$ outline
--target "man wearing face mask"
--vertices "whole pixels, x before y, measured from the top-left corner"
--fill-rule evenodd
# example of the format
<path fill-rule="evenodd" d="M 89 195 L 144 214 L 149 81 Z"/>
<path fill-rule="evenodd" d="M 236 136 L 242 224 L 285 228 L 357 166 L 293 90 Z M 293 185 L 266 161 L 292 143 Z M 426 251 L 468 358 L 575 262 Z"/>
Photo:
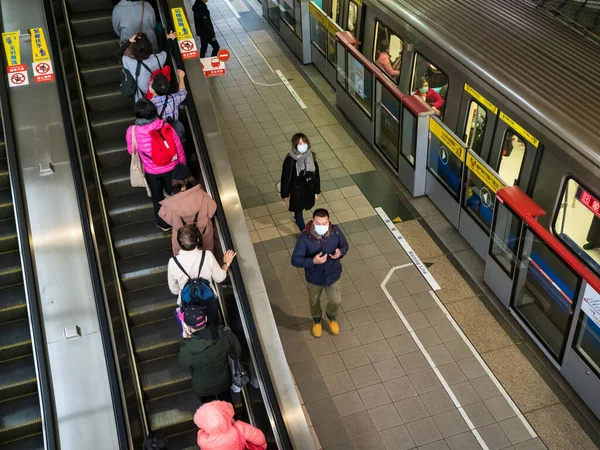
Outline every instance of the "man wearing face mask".
<path fill-rule="evenodd" d="M 419 77 L 416 81 L 415 85 L 415 89 L 414 95 L 418 96 L 420 99 L 429 105 L 437 116 L 440 116 L 440 110 L 444 104 L 444 100 L 435 90 L 430 88 L 427 79 L 424 77 Z"/>
<path fill-rule="evenodd" d="M 340 260 L 348 251 L 348 243 L 342 232 L 337 226 L 330 223 L 328 211 L 321 208 L 314 211 L 312 220 L 307 223 L 305 229 L 298 238 L 292 257 L 292 266 L 305 269 L 310 308 L 313 320 L 312 335 L 319 338 L 322 334 L 322 313 L 320 301 L 321 295 L 324 289 L 327 295 L 328 301 L 326 309 L 326 317 L 331 335 L 339 335 L 339 325 L 335 318 L 341 302 L 341 297 L 337 282 L 340 278 L 342 273 L 342 266 Z"/>

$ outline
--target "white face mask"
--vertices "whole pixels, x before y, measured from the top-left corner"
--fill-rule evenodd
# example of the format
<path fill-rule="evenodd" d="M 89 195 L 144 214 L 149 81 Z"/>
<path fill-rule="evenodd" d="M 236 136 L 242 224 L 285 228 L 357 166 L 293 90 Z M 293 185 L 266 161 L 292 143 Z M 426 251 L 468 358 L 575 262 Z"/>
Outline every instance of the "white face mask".
<path fill-rule="evenodd" d="M 303 153 L 307 151 L 308 149 L 308 144 L 298 144 L 297 146 L 297 150 L 301 153 Z"/>
<path fill-rule="evenodd" d="M 315 231 L 318 235 L 323 236 L 327 233 L 329 229 L 329 225 L 315 225 Z"/>

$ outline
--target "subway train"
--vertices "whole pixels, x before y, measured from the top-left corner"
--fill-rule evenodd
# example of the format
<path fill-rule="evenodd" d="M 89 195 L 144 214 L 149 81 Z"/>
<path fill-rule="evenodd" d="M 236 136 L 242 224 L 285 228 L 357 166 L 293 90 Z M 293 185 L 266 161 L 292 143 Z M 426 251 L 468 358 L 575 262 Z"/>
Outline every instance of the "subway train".
<path fill-rule="evenodd" d="M 314 64 L 336 90 L 336 105 L 414 196 L 427 194 L 486 262 L 486 282 L 596 414 L 600 418 L 600 396 L 592 391 L 600 388 L 600 280 L 600 81 L 596 75 L 600 69 L 599 41 L 576 30 L 528 0 L 459 1 L 421 0 L 312 0 L 307 6 L 295 0 L 263 1 L 263 14 L 302 62 Z M 524 239 L 520 220 L 510 221 L 495 201 L 498 188 L 516 185 L 526 199 L 532 199 L 539 213 L 536 219 L 543 230 Z M 582 361 L 577 370 L 570 368 L 578 357 Z M 490 261 L 504 269 L 494 273 Z M 498 231 L 503 220 L 507 221 L 503 232 Z"/>

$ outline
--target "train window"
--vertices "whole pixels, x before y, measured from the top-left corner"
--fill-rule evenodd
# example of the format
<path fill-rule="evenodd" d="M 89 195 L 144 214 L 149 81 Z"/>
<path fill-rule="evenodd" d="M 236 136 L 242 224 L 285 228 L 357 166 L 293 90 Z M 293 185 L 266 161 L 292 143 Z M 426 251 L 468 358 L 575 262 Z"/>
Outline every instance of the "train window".
<path fill-rule="evenodd" d="M 331 5 L 331 13 L 330 17 L 339 25 L 340 25 L 339 16 L 339 0 L 332 0 Z"/>
<path fill-rule="evenodd" d="M 387 75 L 397 84 L 400 76 L 401 65 L 403 50 L 406 44 L 395 34 L 381 22 L 377 21 L 375 30 L 375 34 L 373 54 L 373 62 Z"/>
<path fill-rule="evenodd" d="M 483 142 L 483 138 L 487 122 L 487 113 L 485 108 L 475 101 L 470 101 L 469 110 L 463 139 L 469 148 L 470 148 L 480 156 Z"/>
<path fill-rule="evenodd" d="M 573 345 L 576 351 L 589 366 L 593 369 L 597 376 L 600 376 L 600 347 L 598 344 L 600 341 L 600 327 L 594 318 L 586 314 L 582 311 L 580 314 L 578 333 Z"/>
<path fill-rule="evenodd" d="M 561 198 L 553 226 L 555 234 L 585 262 L 591 269 L 600 275 L 600 195 L 593 193 L 580 185 L 577 181 L 569 177 L 563 186 Z"/>
<path fill-rule="evenodd" d="M 326 54 L 327 38 L 327 31 L 325 27 L 324 23 L 318 15 L 322 16 L 323 14 L 318 11 L 311 11 L 310 16 L 310 29 L 311 27 L 310 35 L 311 43 L 324 55 Z"/>
<path fill-rule="evenodd" d="M 370 118 L 371 117 L 372 111 L 372 83 L 373 74 L 368 70 L 366 70 L 362 63 L 355 59 L 349 51 L 348 51 L 347 78 L 348 93 Z"/>
<path fill-rule="evenodd" d="M 347 24 L 348 31 L 350 31 L 354 37 L 358 39 L 358 33 L 359 11 L 359 6 L 350 0 L 348 10 L 348 19 Z"/>
<path fill-rule="evenodd" d="M 499 165 L 498 166 L 498 173 L 503 180 L 510 185 L 513 184 L 517 184 L 522 164 L 525 154 L 526 147 L 525 142 L 520 136 L 510 129 L 506 131 L 502 147 Z"/>
<path fill-rule="evenodd" d="M 417 53 L 414 62 L 413 71 L 413 75 L 411 83 L 411 91 L 414 95 L 418 95 L 421 99 L 434 109 L 435 114 L 442 119 L 443 117 L 448 88 L 448 79 L 447 75 L 421 55 Z"/>

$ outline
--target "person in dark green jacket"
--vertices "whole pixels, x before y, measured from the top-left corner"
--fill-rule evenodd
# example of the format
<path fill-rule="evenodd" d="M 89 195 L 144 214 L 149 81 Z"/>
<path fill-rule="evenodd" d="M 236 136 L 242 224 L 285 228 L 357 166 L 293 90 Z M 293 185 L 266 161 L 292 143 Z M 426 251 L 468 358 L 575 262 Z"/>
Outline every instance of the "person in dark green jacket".
<path fill-rule="evenodd" d="M 206 317 L 198 306 L 191 305 L 186 308 L 183 316 L 184 322 L 184 338 L 180 344 L 179 363 L 183 370 L 191 370 L 193 390 L 197 393 L 203 403 L 217 399 L 231 402 L 231 391 L 232 379 L 228 356 L 237 361 L 241 354 L 241 346 L 236 336 L 227 328 L 215 325 L 207 326 Z"/>

